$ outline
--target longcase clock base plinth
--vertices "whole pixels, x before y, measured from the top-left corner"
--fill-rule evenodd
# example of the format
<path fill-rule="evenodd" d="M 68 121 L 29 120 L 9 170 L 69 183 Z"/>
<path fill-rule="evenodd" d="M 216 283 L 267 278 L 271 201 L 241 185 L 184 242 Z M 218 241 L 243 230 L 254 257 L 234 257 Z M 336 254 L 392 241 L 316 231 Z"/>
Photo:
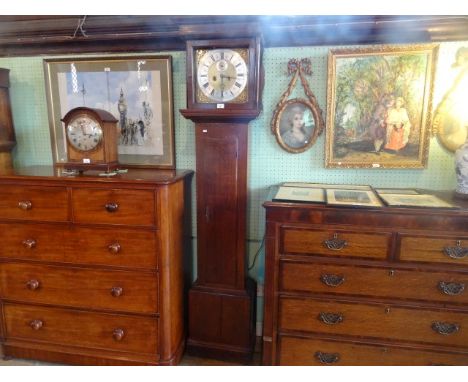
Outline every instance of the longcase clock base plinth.
<path fill-rule="evenodd" d="M 248 363 L 252 358 L 255 345 L 256 287 L 255 280 L 247 279 L 245 290 L 229 290 L 195 285 L 189 292 L 189 335 L 187 343 L 187 351 L 190 355 Z"/>

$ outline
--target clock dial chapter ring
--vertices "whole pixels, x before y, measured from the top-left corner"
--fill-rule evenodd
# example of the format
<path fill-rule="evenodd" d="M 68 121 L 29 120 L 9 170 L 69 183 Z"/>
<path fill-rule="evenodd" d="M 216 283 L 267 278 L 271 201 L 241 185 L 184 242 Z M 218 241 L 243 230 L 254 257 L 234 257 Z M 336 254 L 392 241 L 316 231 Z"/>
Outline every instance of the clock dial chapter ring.
<path fill-rule="evenodd" d="M 100 125 L 97 121 L 87 115 L 77 115 L 66 127 L 67 138 L 72 146 L 79 151 L 90 151 L 96 148 L 101 143 L 103 135 L 102 127 Z"/>
<path fill-rule="evenodd" d="M 232 101 L 240 97 L 247 85 L 248 75 L 248 71 L 246 62 L 242 56 L 234 50 L 228 49 L 216 49 L 214 50 L 206 51 L 199 59 L 197 67 L 197 79 L 198 89 L 209 101 L 224 102 Z"/>

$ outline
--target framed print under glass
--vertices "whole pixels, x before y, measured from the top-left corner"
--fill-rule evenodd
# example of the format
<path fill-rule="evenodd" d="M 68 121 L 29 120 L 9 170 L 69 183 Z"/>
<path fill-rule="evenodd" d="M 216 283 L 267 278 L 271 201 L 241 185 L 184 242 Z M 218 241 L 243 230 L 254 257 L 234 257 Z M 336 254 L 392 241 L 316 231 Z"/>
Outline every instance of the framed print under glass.
<path fill-rule="evenodd" d="M 438 46 L 433 43 L 423 45 L 385 45 L 368 48 L 336 49 L 330 51 L 328 65 L 327 119 L 326 143 L 326 167 L 351 168 L 424 168 L 427 163 L 431 125 L 433 82 Z"/>
<path fill-rule="evenodd" d="M 364 190 L 342 189 L 327 189 L 326 192 L 327 200 L 327 204 L 334 205 L 357 206 L 377 207 L 381 207 L 383 205 L 371 189 L 370 191 Z"/>
<path fill-rule="evenodd" d="M 455 208 L 457 207 L 441 199 L 436 196 L 427 194 L 412 195 L 404 194 L 380 194 L 380 196 L 388 206 L 415 207 L 421 207 L 444 208 Z"/>
<path fill-rule="evenodd" d="M 273 201 L 309 202 L 314 203 L 325 203 L 324 190 L 320 188 L 313 189 L 315 188 L 294 187 L 290 187 L 280 186 L 276 194 L 273 198 Z"/>
<path fill-rule="evenodd" d="M 133 57 L 106 57 L 51 59 L 44 60 L 49 117 L 54 164 L 59 165 L 67 160 L 64 126 L 61 120 L 66 113 L 73 108 L 83 106 L 106 110 L 118 120 L 119 138 L 118 145 L 119 163 L 126 167 L 175 168 L 173 105 L 172 84 L 172 63 L 171 56 L 137 56 Z"/>
<path fill-rule="evenodd" d="M 286 182 L 281 185 L 288 187 L 294 187 L 315 188 L 319 188 L 323 189 L 332 188 L 337 189 L 360 190 L 372 190 L 371 186 L 367 185 L 357 185 L 335 184 L 317 183 L 299 182 Z"/>

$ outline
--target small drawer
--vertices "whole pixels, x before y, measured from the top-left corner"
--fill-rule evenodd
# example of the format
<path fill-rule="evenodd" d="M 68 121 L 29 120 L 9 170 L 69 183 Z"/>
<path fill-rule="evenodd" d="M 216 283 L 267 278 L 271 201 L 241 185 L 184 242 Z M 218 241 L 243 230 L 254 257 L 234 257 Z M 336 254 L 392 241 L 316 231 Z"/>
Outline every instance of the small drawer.
<path fill-rule="evenodd" d="M 311 263 L 288 261 L 282 260 L 280 264 L 280 287 L 281 291 L 295 292 L 328 293 L 397 298 L 446 302 L 466 304 L 468 300 L 468 273 L 450 272 L 440 272 L 391 268 L 343 265 L 333 265 L 316 262 Z"/>
<path fill-rule="evenodd" d="M 155 200 L 155 194 L 153 190 L 105 189 L 76 188 L 72 190 L 72 202 L 74 221 L 79 223 L 114 224 L 118 224 L 144 226 L 152 226 L 156 225 Z"/>
<path fill-rule="evenodd" d="M 54 221 L 63 222 L 69 220 L 68 196 L 66 187 L 30 186 L 24 186 L 2 185 L 0 188 L 0 218 L 39 221 Z"/>
<path fill-rule="evenodd" d="M 77 268 L 68 268 L 56 266 L 36 265 L 17 263 L 0 263 L 0 292 L 3 298 L 11 300 L 30 302 L 62 305 L 87 308 L 104 309 L 127 312 L 150 313 L 158 313 L 158 278 L 156 273 L 143 273 L 127 271 L 96 270 Z"/>
<path fill-rule="evenodd" d="M 28 224 L 16 223 L 12 224 L 0 223 L 0 242 L 2 246 L 0 257 L 7 258 L 78 264 L 88 264 L 157 269 L 157 261 L 158 245 L 157 241 L 158 232 L 143 230 L 131 229 L 93 228 L 60 226 L 51 224 Z"/>
<path fill-rule="evenodd" d="M 142 353 L 153 354 L 158 352 L 158 320 L 154 318 L 139 317 L 123 315 L 87 312 L 76 310 L 56 308 L 47 308 L 15 304 L 5 304 L 4 311 L 6 334 L 7 339 L 18 339 L 36 341 L 40 341 L 69 346 L 76 346 Z"/>
<path fill-rule="evenodd" d="M 371 258 L 383 260 L 387 257 L 390 246 L 391 233 L 385 232 L 357 232 L 338 229 L 316 230 L 285 227 L 281 229 L 281 254 L 299 254 L 322 255 L 333 257 L 350 257 Z"/>
<path fill-rule="evenodd" d="M 330 301 L 315 299 L 304 299 L 282 298 L 280 302 L 280 325 L 281 329 L 339 335 L 349 335 L 372 338 L 391 339 L 403 341 L 413 341 L 429 343 L 439 345 L 448 345 L 465 347 L 468 340 L 468 311 L 444 311 L 379 304 L 370 304 Z"/>
<path fill-rule="evenodd" d="M 286 366 L 317 366 L 321 365 L 352 366 L 408 366 L 453 365 L 464 366 L 468 365 L 468 353 L 459 352 L 441 352 L 411 348 L 357 343 L 325 340 L 312 338 L 298 338 L 286 336 L 280 336 L 280 353 L 278 357 L 278 364 Z"/>
<path fill-rule="evenodd" d="M 400 242 L 400 260 L 403 261 L 430 262 L 451 264 L 459 266 L 461 265 L 468 266 L 468 237 L 464 236 L 446 236 L 430 237 L 400 234 L 399 236 Z"/>

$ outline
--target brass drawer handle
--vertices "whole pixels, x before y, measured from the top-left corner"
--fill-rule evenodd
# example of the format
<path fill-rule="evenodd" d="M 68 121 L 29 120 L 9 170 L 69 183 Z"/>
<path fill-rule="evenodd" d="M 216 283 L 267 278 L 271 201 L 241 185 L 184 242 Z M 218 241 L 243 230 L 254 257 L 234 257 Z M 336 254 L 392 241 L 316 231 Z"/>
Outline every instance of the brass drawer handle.
<path fill-rule="evenodd" d="M 34 320 L 29 323 L 30 327 L 34 330 L 38 330 L 42 328 L 43 326 L 43 321 L 37 319 L 35 320 Z"/>
<path fill-rule="evenodd" d="M 432 329 L 439 334 L 444 335 L 449 335 L 458 332 L 460 328 L 460 325 L 453 323 L 442 322 L 436 321 L 438 322 L 433 322 L 431 326 Z"/>
<path fill-rule="evenodd" d="M 320 281 L 324 284 L 328 286 L 335 287 L 340 285 L 345 281 L 345 277 L 343 275 L 329 274 L 322 274 L 320 277 Z"/>
<path fill-rule="evenodd" d="M 28 210 L 32 209 L 32 202 L 30 201 L 19 201 L 18 203 L 18 207 L 23 210 Z"/>
<path fill-rule="evenodd" d="M 27 288 L 31 290 L 37 290 L 39 288 L 40 284 L 40 282 L 38 280 L 32 279 L 26 283 Z"/>
<path fill-rule="evenodd" d="M 121 287 L 112 287 L 111 290 L 111 295 L 114 297 L 118 297 L 122 295 L 123 293 L 123 288 Z"/>
<path fill-rule="evenodd" d="M 465 289 L 465 284 L 463 283 L 449 282 L 440 281 L 438 284 L 438 289 L 443 293 L 447 295 L 454 296 L 459 295 L 463 293 Z"/>
<path fill-rule="evenodd" d="M 120 328 L 117 328 L 113 330 L 113 336 L 114 340 L 119 341 L 121 341 L 123 338 L 125 334 L 124 330 Z"/>
<path fill-rule="evenodd" d="M 339 353 L 324 353 L 320 351 L 317 351 L 315 354 L 315 358 L 320 362 L 324 364 L 330 364 L 339 362 L 340 358 L 340 357 Z"/>
<path fill-rule="evenodd" d="M 466 247 L 462 247 L 461 244 L 461 240 L 457 240 L 456 242 L 456 246 L 454 247 L 444 247 L 443 251 L 444 251 L 445 255 L 453 259 L 462 259 L 468 256 L 468 248 Z"/>
<path fill-rule="evenodd" d="M 331 325 L 335 325 L 341 323 L 343 320 L 343 314 L 339 313 L 320 312 L 318 317 L 320 321 L 321 321 L 326 324 Z"/>
<path fill-rule="evenodd" d="M 32 239 L 26 239 L 22 241 L 23 246 L 28 249 L 32 249 L 32 248 L 36 247 L 36 240 Z"/>
<path fill-rule="evenodd" d="M 332 239 L 328 239 L 324 241 L 323 242 L 324 246 L 331 250 L 340 250 L 347 246 L 347 242 L 345 240 L 341 239 L 338 238 L 338 234 L 336 233 L 335 232 Z"/>
<path fill-rule="evenodd" d="M 119 207 L 120 206 L 116 203 L 107 203 L 106 205 L 105 203 L 105 208 L 108 212 L 112 213 L 117 211 Z"/>
<path fill-rule="evenodd" d="M 111 253 L 116 254 L 120 252 L 121 250 L 121 245 L 117 242 L 115 243 L 113 243 L 108 246 L 108 249 Z"/>

